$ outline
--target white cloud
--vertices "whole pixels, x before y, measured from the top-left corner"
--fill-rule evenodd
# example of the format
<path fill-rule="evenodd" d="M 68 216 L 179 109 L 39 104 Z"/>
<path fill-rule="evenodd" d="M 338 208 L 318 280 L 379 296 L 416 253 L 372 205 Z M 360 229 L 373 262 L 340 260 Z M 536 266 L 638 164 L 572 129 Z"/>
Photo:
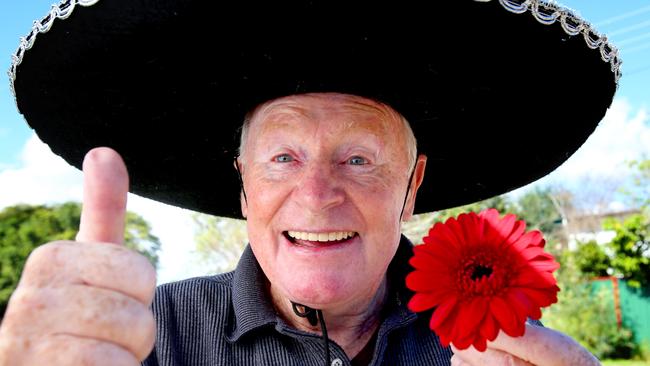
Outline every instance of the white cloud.
<path fill-rule="evenodd" d="M 596 184 L 608 185 L 603 189 L 609 189 L 616 185 L 623 184 L 630 173 L 627 163 L 632 160 L 650 158 L 650 115 L 644 107 L 634 110 L 626 99 L 619 98 L 614 100 L 609 110 L 594 132 L 580 148 L 562 165 L 550 174 L 535 182 L 509 193 L 514 199 L 532 187 L 549 185 L 566 187 L 570 189 L 593 188 L 582 186 Z M 620 207 L 622 203 L 616 202 L 614 207 Z"/>
<path fill-rule="evenodd" d="M 34 133 L 27 141 L 20 156 L 20 166 L 16 168 L 0 168 L 0 208 L 22 203 L 29 204 L 52 204 L 70 201 L 82 201 L 82 173 L 51 152 L 48 146 L 41 142 Z M 137 213 L 152 225 L 152 233 L 160 238 L 162 246 L 159 265 L 158 281 L 162 283 L 200 274 L 187 265 L 192 259 L 191 253 L 193 248 L 193 224 L 190 211 L 185 210 L 134 195 L 129 193 L 127 209 Z"/>
<path fill-rule="evenodd" d="M 552 174 L 554 179 L 561 180 L 575 180 L 585 176 L 607 176 L 614 177 L 624 175 L 630 171 L 625 162 L 641 158 L 645 155 L 650 154 L 650 128 L 648 111 L 644 108 L 633 111 L 629 103 L 624 99 L 616 99 L 595 131 L 577 152 Z"/>
<path fill-rule="evenodd" d="M 41 142 L 34 133 L 27 141 L 20 156 L 20 167 L 14 168 L 7 168 L 0 171 L 0 208 L 20 203 L 31 204 L 51 204 L 73 200 L 80 201 L 82 190 L 82 175 L 78 170 L 67 164 L 64 160 L 52 153 L 48 146 Z"/>

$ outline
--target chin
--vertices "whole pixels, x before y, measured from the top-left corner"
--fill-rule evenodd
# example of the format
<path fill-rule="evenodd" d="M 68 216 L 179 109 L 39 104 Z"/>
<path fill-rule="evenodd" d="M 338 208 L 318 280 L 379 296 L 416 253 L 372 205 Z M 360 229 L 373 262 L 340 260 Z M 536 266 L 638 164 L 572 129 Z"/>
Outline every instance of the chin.
<path fill-rule="evenodd" d="M 324 273 L 321 271 L 315 271 L 310 273 L 306 273 L 302 271 L 295 271 L 293 272 L 284 274 L 282 289 L 288 298 L 292 301 L 315 308 L 326 308 L 330 306 L 349 301 L 355 297 L 359 292 L 354 290 L 354 284 L 350 283 L 344 273 Z"/>

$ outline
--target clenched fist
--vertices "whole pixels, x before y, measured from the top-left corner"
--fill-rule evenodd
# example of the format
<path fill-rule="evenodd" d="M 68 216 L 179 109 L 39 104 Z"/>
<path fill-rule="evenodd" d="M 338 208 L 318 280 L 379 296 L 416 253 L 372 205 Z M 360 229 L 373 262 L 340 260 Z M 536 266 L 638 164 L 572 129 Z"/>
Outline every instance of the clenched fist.
<path fill-rule="evenodd" d="M 113 149 L 97 148 L 88 153 L 84 161 L 84 195 L 80 229 L 76 242 L 66 241 L 51 242 L 36 249 L 27 260 L 20 282 L 9 303 L 0 330 L 0 365 L 137 365 L 152 351 L 155 335 L 155 323 L 149 308 L 155 288 L 155 270 L 146 258 L 124 247 L 123 240 L 128 184 L 128 174 L 121 158 Z"/>

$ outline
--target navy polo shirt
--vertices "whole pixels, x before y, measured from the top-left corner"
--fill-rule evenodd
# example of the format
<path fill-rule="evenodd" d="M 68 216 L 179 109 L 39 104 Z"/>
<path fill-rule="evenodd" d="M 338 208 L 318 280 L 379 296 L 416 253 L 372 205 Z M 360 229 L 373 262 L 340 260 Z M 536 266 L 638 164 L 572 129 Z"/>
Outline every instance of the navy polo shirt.
<path fill-rule="evenodd" d="M 275 311 L 267 292 L 267 280 L 251 249 L 247 246 L 235 271 L 214 276 L 194 278 L 159 286 L 156 291 L 153 307 L 157 328 L 155 348 L 143 364 L 148 366 L 215 365 L 288 365 L 323 366 L 325 361 L 324 347 L 321 335 L 296 329 L 285 322 Z M 389 295 L 374 342 L 373 355 L 369 365 L 406 365 L 415 366 L 450 365 L 451 351 L 450 347 L 442 347 L 437 336 L 428 327 L 430 311 L 418 315 L 407 309 L 406 305 L 412 294 L 405 286 L 404 278 L 411 269 L 407 262 L 412 254 L 412 245 L 403 235 L 398 250 L 388 269 Z M 330 360 L 332 366 L 352 365 L 350 361 L 340 346 L 330 339 Z"/>

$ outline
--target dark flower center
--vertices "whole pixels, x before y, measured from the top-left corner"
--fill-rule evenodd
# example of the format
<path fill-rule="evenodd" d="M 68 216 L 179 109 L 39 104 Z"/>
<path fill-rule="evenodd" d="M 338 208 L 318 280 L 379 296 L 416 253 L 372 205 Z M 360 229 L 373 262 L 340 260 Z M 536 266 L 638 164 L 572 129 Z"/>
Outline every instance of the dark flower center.
<path fill-rule="evenodd" d="M 480 265 L 475 265 L 472 269 L 470 277 L 473 280 L 480 280 L 483 276 L 488 277 L 492 274 L 493 270 L 492 268 L 487 266 L 482 265 L 478 264 Z"/>

